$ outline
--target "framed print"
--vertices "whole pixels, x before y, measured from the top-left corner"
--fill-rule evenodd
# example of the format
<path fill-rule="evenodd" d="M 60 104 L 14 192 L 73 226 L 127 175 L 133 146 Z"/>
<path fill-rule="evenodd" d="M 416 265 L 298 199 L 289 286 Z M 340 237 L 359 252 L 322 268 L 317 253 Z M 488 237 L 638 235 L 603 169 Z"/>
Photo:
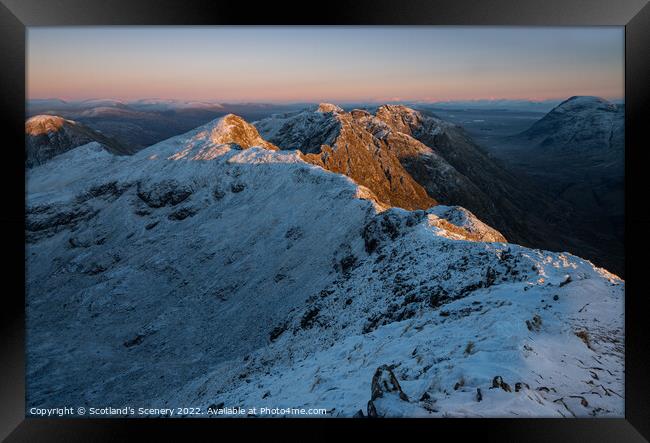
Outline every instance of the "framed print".
<path fill-rule="evenodd" d="M 649 436 L 644 274 L 648 216 L 644 200 L 649 8 L 643 0 L 615 3 L 536 2 L 359 2 L 313 15 L 271 4 L 252 11 L 246 5 L 162 2 L 3 2 L 2 105 L 7 145 L 4 166 L 7 304 L 4 323 L 3 434 L 7 441 L 121 439 L 143 432 L 263 428 L 282 430 L 435 429 L 514 440 L 642 441 Z"/>

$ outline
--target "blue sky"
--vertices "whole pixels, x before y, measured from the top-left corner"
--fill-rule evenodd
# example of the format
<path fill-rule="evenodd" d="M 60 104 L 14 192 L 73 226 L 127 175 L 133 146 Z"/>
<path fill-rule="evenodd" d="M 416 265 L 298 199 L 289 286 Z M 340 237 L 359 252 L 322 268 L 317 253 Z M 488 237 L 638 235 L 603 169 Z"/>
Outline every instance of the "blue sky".
<path fill-rule="evenodd" d="M 62 98 L 66 99 L 111 98 L 122 99 L 161 98 L 231 102 L 364 101 L 430 101 L 486 99 L 560 99 L 575 95 L 596 95 L 611 99 L 621 99 L 624 93 L 624 27 L 549 28 L 545 27 L 133 27 L 28 28 L 27 78 L 28 98 Z"/>

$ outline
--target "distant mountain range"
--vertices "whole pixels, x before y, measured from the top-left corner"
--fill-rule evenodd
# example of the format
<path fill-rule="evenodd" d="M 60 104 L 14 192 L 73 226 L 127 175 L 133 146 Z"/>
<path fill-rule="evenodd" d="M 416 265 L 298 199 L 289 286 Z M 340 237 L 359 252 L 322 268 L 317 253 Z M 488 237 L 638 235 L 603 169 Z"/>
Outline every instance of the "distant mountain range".
<path fill-rule="evenodd" d="M 234 407 L 268 407 L 272 416 L 293 416 L 283 408 L 325 408 L 328 417 L 567 417 L 622 416 L 624 411 L 623 280 L 571 254 L 531 249 L 512 243 L 519 223 L 526 227 L 533 207 L 546 205 L 472 143 L 462 129 L 402 106 L 381 106 L 374 114 L 361 110 L 346 112 L 334 105 L 325 104 L 306 110 L 273 116 L 252 123 L 230 114 L 130 155 L 116 155 L 95 141 L 67 150 L 27 170 L 26 223 L 26 365 L 27 407 L 85 406 L 133 404 L 175 408 L 187 404 L 218 415 Z M 509 229 L 502 233 L 470 208 L 442 203 L 458 196 Z"/>

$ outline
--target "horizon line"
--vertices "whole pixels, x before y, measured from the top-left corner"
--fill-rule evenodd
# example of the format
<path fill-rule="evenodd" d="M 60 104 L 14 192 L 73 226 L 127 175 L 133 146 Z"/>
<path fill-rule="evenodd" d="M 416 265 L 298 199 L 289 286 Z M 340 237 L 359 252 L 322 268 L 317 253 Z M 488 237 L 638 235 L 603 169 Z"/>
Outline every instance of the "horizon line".
<path fill-rule="evenodd" d="M 463 103 L 496 102 L 502 101 L 511 102 L 543 103 L 547 102 L 563 101 L 572 97 L 589 96 L 597 97 L 609 101 L 624 101 L 626 97 L 612 97 L 587 94 L 574 94 L 569 96 L 538 99 L 539 98 L 509 98 L 499 97 L 464 99 L 407 99 L 393 98 L 379 99 L 333 100 L 329 99 L 295 100 L 282 101 L 274 100 L 261 101 L 243 100 L 224 100 L 205 98 L 176 98 L 154 97 L 126 98 L 102 97 L 74 98 L 50 97 L 31 97 L 26 98 L 26 102 L 35 101 L 53 101 L 57 100 L 66 103 L 79 103 L 91 101 L 114 101 L 129 104 L 141 101 L 151 100 L 179 102 L 199 102 L 216 105 L 229 104 L 263 104 L 288 105 L 330 103 L 334 104 L 385 103 L 420 103 L 424 104 L 447 103 Z"/>

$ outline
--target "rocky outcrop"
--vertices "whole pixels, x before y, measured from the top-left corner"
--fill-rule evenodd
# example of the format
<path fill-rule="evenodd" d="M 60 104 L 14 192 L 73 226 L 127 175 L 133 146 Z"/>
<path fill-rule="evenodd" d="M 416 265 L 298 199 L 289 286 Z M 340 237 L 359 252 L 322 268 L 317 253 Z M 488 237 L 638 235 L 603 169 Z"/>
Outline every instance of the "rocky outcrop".
<path fill-rule="evenodd" d="M 458 235 L 463 239 L 471 241 L 494 242 L 507 242 L 507 240 L 500 232 L 484 223 L 468 210 L 459 206 L 452 207 L 440 205 L 428 210 L 429 223 L 433 225 L 440 226 L 442 220 L 445 229 Z"/>
<path fill-rule="evenodd" d="M 333 104 L 323 103 L 316 108 L 301 112 L 275 116 L 255 123 L 262 136 L 283 149 L 299 149 L 303 154 L 302 158 L 308 162 L 322 167 L 328 170 L 346 175 L 372 192 L 378 200 L 388 205 L 408 209 L 425 209 L 438 203 L 409 174 L 389 147 L 386 142 L 376 137 L 352 114 Z"/>
<path fill-rule="evenodd" d="M 384 415 L 377 410 L 377 403 L 381 403 L 380 399 L 385 401 L 388 400 L 408 402 L 409 398 L 403 391 L 395 375 L 390 366 L 384 365 L 377 368 L 373 376 L 371 386 L 371 398 L 368 403 L 367 408 L 367 417 L 374 418 L 381 417 Z"/>
<path fill-rule="evenodd" d="M 336 119 L 339 123 L 338 133 L 331 145 L 321 145 L 319 153 L 308 154 L 302 155 L 305 160 L 331 171 L 343 174 L 348 176 L 369 189 L 382 201 L 390 205 L 407 209 L 424 209 L 435 205 L 436 201 L 428 195 L 425 189 L 415 181 L 388 147 L 385 142 L 376 138 L 357 123 L 350 114 L 332 113 L 332 118 Z"/>

